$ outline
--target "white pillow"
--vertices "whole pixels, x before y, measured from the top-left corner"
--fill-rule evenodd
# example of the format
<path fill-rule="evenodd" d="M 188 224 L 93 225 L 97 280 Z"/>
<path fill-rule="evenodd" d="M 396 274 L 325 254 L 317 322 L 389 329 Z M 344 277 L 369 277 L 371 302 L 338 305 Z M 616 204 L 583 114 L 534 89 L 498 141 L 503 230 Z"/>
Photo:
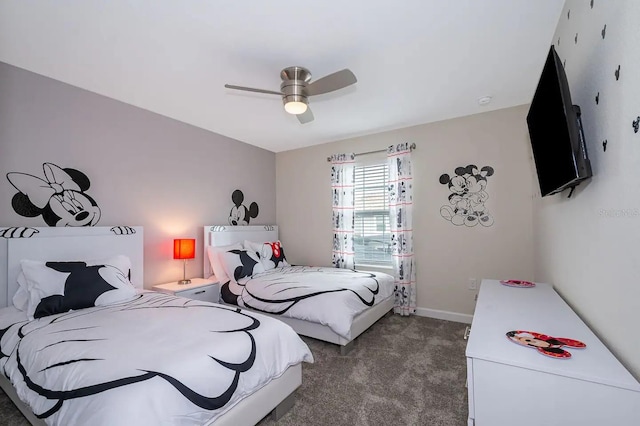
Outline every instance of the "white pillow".
<path fill-rule="evenodd" d="M 236 282 L 242 278 L 248 277 L 261 272 L 265 271 L 257 255 L 253 252 L 249 250 L 241 250 L 235 249 L 222 253 L 222 257 L 223 265 L 228 276 Z"/>
<path fill-rule="evenodd" d="M 254 242 L 245 240 L 244 245 L 247 250 L 257 253 L 265 270 L 267 270 L 291 265 L 286 261 L 284 250 L 280 241 L 279 240 L 272 242 Z"/>
<path fill-rule="evenodd" d="M 18 309 L 22 311 L 26 311 L 28 307 L 29 298 L 29 294 L 25 277 L 23 272 L 20 272 L 17 281 L 19 287 L 14 295 L 12 299 L 14 306 Z"/>
<path fill-rule="evenodd" d="M 102 306 L 121 302 L 132 298 L 136 295 L 136 291 L 129 279 L 131 267 L 130 258 L 120 255 L 109 259 L 92 261 L 48 262 L 28 260 L 21 260 L 21 266 L 26 280 L 29 297 L 27 312 L 29 319 L 95 306 Z"/>
<path fill-rule="evenodd" d="M 229 250 L 242 250 L 243 248 L 242 243 L 235 243 L 230 245 L 224 246 L 207 246 L 207 252 L 211 267 L 216 278 L 221 285 L 229 281 L 229 277 L 226 272 L 223 265 L 223 261 L 221 257 L 223 253 Z"/>

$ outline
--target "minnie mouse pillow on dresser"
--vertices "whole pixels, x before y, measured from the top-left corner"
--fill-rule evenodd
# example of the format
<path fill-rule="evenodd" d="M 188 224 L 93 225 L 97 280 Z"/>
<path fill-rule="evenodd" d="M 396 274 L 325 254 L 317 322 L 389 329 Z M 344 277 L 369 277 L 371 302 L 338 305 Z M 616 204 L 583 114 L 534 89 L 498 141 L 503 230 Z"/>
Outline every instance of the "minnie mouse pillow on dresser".
<path fill-rule="evenodd" d="M 260 261 L 266 270 L 288 266 L 291 266 L 286 260 L 284 250 L 280 241 L 270 242 L 265 242 L 261 243 L 244 240 L 244 247 L 248 250 L 250 250 L 258 254 Z"/>

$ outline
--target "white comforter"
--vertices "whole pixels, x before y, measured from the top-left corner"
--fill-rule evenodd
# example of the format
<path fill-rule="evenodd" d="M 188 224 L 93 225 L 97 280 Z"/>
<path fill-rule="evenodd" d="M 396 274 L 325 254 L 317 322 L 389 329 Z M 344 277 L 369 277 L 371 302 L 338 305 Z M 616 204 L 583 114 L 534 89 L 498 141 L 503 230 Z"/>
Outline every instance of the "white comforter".
<path fill-rule="evenodd" d="M 90 308 L 28 321 L 15 322 L 15 315 L 0 316 L 0 367 L 13 384 L 20 398 L 50 425 L 197 425 L 204 424 L 225 412 L 242 399 L 281 375 L 290 366 L 304 361 L 313 362 L 309 349 L 289 326 L 266 316 L 233 308 L 151 292 L 138 295 L 134 301 L 109 306 Z"/>
<path fill-rule="evenodd" d="M 361 312 L 390 297 L 394 291 L 394 278 L 388 274 L 326 267 L 296 266 L 288 266 L 273 269 L 241 279 L 237 282 L 232 281 L 222 287 L 222 298 L 226 302 L 256 310 L 322 324 L 328 326 L 336 333 L 348 339 L 351 339 L 350 330 L 354 317 Z"/>

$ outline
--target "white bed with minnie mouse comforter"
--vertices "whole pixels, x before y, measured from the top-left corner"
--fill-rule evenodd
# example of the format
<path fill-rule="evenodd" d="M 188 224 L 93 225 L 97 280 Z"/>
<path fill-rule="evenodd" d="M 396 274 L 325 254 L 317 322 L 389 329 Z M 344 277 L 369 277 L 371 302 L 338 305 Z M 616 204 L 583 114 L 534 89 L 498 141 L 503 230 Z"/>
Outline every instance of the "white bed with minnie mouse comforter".
<path fill-rule="evenodd" d="M 249 226 L 235 227 L 213 226 L 205 228 L 205 277 L 210 270 L 221 285 L 221 300 L 225 303 L 247 308 L 274 316 L 290 325 L 300 334 L 339 344 L 345 353 L 349 348 L 344 348 L 377 320 L 392 309 L 394 296 L 394 278 L 384 273 L 352 270 L 327 267 L 292 266 L 287 263 L 282 245 L 278 240 L 277 226 Z"/>
<path fill-rule="evenodd" d="M 301 383 L 301 361 L 314 362 L 309 349 L 289 326 L 267 316 L 231 307 L 142 290 L 142 228 L 127 228 L 109 232 L 109 228 L 27 228 L 10 234 L 29 238 L 14 238 L 0 245 L 0 252 L 7 251 L 7 257 L 0 256 L 0 266 L 7 266 L 6 293 L 0 294 L 0 303 L 16 305 L 0 309 L 0 385 L 32 424 L 66 425 L 150 425 L 255 424 L 274 408 L 291 406 L 291 394 Z M 78 256 L 99 260 L 67 261 Z M 133 234 L 118 237 L 123 232 Z"/>
<path fill-rule="evenodd" d="M 19 396 L 36 415 L 52 425 L 105 425 L 128 424 L 156 426 L 162 424 L 201 425 L 213 421 L 243 398 L 284 373 L 289 366 L 312 360 L 309 350 L 292 330 L 273 318 L 228 307 L 146 291 L 131 301 L 107 306 L 88 308 L 31 320 L 17 312 L 0 314 L 1 352 L 0 366 L 15 388 Z"/>

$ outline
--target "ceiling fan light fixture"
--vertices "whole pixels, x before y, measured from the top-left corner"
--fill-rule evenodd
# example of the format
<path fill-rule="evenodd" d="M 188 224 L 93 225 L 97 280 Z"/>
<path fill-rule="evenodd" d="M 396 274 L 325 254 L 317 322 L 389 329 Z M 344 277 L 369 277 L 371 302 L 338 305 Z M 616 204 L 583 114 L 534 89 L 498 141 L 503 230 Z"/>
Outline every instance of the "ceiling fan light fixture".
<path fill-rule="evenodd" d="M 330 74 L 311 82 L 311 74 L 307 68 L 296 66 L 284 68 L 281 72 L 280 75 L 282 81 L 280 85 L 280 92 L 269 90 L 225 84 L 225 88 L 229 89 L 260 93 L 275 95 L 281 96 L 285 111 L 292 115 L 296 115 L 296 117 L 301 124 L 306 124 L 314 120 L 314 116 L 311 110 L 308 106 L 308 97 L 333 92 L 355 84 L 357 80 L 353 72 L 346 68 Z"/>
<path fill-rule="evenodd" d="M 285 103 L 284 108 L 287 113 L 295 115 L 303 114 L 307 109 L 308 108 L 306 103 L 299 101 L 290 101 Z"/>

